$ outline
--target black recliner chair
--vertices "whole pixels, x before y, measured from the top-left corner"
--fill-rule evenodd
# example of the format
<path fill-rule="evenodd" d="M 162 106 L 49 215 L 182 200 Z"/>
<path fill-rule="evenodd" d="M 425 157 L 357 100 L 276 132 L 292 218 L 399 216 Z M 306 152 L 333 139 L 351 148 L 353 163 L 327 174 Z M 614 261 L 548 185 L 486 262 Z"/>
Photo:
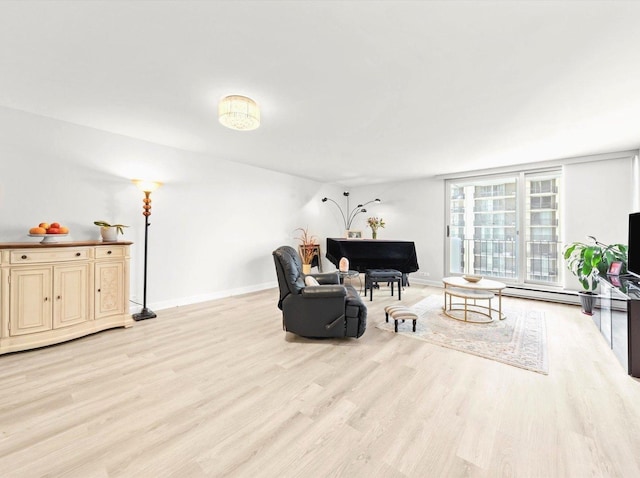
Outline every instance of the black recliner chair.
<path fill-rule="evenodd" d="M 340 285 L 338 273 L 311 274 L 320 285 L 305 286 L 300 257 L 293 247 L 281 246 L 273 252 L 280 293 L 278 306 L 283 312 L 283 329 L 300 336 L 312 338 L 339 337 L 359 337 L 365 332 L 367 311 L 366 306 L 357 292 L 351 285 Z"/>

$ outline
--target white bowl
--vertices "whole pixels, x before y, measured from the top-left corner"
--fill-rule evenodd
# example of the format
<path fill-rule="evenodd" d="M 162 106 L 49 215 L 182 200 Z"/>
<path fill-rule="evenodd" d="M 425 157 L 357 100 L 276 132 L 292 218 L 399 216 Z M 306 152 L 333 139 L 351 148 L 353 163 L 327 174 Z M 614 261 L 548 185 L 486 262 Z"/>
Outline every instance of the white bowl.
<path fill-rule="evenodd" d="M 476 275 L 463 275 L 462 277 L 467 281 L 473 283 L 480 282 L 478 281 L 482 280 L 482 276 Z"/>
<path fill-rule="evenodd" d="M 68 233 L 60 234 L 34 234 L 28 233 L 29 237 L 37 237 L 42 238 L 44 239 L 40 242 L 43 243 L 54 243 L 59 242 L 58 239 L 64 237 L 68 236 Z"/>

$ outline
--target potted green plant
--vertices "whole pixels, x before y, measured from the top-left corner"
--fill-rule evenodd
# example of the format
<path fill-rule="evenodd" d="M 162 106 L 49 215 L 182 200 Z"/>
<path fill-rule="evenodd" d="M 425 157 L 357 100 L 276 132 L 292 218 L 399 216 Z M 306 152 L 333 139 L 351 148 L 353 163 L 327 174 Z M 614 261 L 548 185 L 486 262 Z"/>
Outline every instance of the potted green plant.
<path fill-rule="evenodd" d="M 587 244 L 580 242 L 574 242 L 567 245 L 564 250 L 564 258 L 568 269 L 578 280 L 585 290 L 579 293 L 583 313 L 593 315 L 593 308 L 597 294 L 593 291 L 597 288 L 599 277 L 607 273 L 612 262 L 622 262 L 622 273 L 626 272 L 627 254 L 627 246 L 620 244 L 607 245 L 599 242 L 592 236 L 587 236 L 593 240 L 593 244 Z"/>
<path fill-rule="evenodd" d="M 118 234 L 124 234 L 124 227 L 130 227 L 125 225 L 119 224 L 110 224 L 105 221 L 94 221 L 94 225 L 100 226 L 101 237 L 104 242 L 116 242 L 117 240 Z"/>

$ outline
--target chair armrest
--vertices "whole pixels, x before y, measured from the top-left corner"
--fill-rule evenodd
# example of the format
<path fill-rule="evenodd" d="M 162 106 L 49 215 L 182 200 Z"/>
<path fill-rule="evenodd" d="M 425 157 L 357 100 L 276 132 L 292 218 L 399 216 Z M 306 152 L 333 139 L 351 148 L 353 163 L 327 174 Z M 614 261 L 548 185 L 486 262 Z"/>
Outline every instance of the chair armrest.
<path fill-rule="evenodd" d="M 313 277 L 317 280 L 319 284 L 323 285 L 328 284 L 340 284 L 339 276 L 337 272 L 330 272 L 328 273 L 321 273 L 307 274 Z"/>
<path fill-rule="evenodd" d="M 346 288 L 340 285 L 321 285 L 319 286 L 309 286 L 305 287 L 302 291 L 302 296 L 305 298 L 315 299 L 318 298 L 327 298 L 346 297 L 347 293 Z"/>

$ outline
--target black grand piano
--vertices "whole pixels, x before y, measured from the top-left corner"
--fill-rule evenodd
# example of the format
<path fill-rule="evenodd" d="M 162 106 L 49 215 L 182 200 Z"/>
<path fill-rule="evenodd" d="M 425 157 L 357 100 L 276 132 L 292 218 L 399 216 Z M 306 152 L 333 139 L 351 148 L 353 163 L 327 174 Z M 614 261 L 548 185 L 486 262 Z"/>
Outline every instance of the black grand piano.
<path fill-rule="evenodd" d="M 346 257 L 349 261 L 349 268 L 363 273 L 367 269 L 395 269 L 403 273 L 403 283 L 407 283 L 406 278 L 408 273 L 415 272 L 419 269 L 414 241 L 375 240 L 359 239 L 326 238 L 326 258 L 337 267 L 341 258 Z"/>

